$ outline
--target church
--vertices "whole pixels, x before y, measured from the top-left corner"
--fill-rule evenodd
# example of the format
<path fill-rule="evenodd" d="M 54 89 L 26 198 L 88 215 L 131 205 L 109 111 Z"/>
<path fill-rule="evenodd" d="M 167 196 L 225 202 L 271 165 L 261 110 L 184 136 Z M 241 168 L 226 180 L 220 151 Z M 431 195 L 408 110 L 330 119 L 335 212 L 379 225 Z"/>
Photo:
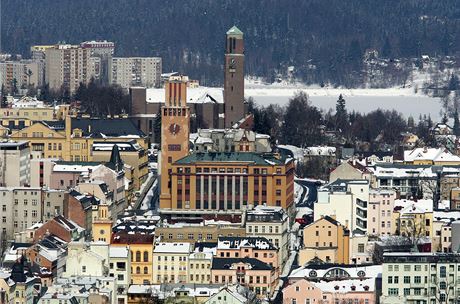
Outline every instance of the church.
<path fill-rule="evenodd" d="M 243 32 L 234 26 L 226 32 L 225 52 L 224 61 L 224 88 L 194 87 L 187 87 L 187 102 L 193 122 L 192 128 L 195 130 L 199 128 L 204 129 L 230 128 L 236 125 L 238 126 L 245 122 L 247 111 L 247 105 L 244 98 L 244 45 Z M 154 123 L 156 118 L 160 113 L 166 99 L 166 94 L 163 88 L 132 87 L 130 90 L 130 111 L 129 116 L 135 125 L 147 135 L 153 143 L 158 136 L 155 136 Z"/>
<path fill-rule="evenodd" d="M 294 198 L 294 178 L 295 164 L 292 158 L 275 153 L 257 153 L 253 151 L 223 152 L 191 152 L 189 143 L 190 131 L 190 109 L 187 103 L 187 83 L 185 79 L 179 76 L 169 78 L 165 85 L 165 104 L 161 109 L 161 152 L 159 161 L 160 165 L 160 213 L 167 214 L 177 217 L 199 215 L 241 215 L 245 210 L 249 210 L 258 205 L 277 206 L 287 210 L 293 206 Z M 235 103 L 230 102 L 225 107 L 232 111 L 230 117 L 236 117 Z"/>

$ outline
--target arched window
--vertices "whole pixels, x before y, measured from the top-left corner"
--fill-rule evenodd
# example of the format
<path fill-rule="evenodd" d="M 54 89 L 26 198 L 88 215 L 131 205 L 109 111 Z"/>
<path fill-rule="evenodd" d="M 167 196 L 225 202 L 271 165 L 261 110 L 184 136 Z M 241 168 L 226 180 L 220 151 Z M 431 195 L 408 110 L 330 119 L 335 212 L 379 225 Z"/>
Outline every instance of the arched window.
<path fill-rule="evenodd" d="M 136 266 L 136 274 L 140 274 L 141 273 L 139 265 L 137 268 Z"/>
<path fill-rule="evenodd" d="M 141 262 L 141 252 L 140 251 L 136 251 L 136 262 Z"/>
<path fill-rule="evenodd" d="M 149 251 L 144 251 L 143 256 L 143 260 L 144 262 L 148 262 L 149 257 L 148 252 Z"/>
<path fill-rule="evenodd" d="M 324 278 L 346 278 L 350 277 L 349 273 L 344 270 L 345 269 L 338 268 L 334 268 L 330 270 L 324 275 Z"/>
<path fill-rule="evenodd" d="M 131 262 L 135 261 L 134 260 L 134 253 L 135 252 L 131 251 Z"/>
<path fill-rule="evenodd" d="M 148 274 L 148 268 L 146 267 L 144 267 L 144 274 Z"/>

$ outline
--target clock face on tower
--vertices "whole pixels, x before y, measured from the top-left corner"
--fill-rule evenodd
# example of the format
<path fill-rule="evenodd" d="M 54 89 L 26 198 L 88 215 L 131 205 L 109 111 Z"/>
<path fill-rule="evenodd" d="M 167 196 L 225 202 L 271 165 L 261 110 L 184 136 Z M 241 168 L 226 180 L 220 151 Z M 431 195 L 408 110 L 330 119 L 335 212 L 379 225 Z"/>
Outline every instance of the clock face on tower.
<path fill-rule="evenodd" d="M 232 58 L 230 60 L 229 68 L 231 69 L 235 69 L 235 60 L 236 59 Z"/>
<path fill-rule="evenodd" d="M 180 126 L 178 124 L 174 123 L 169 126 L 169 132 L 174 135 L 178 134 L 180 131 Z"/>

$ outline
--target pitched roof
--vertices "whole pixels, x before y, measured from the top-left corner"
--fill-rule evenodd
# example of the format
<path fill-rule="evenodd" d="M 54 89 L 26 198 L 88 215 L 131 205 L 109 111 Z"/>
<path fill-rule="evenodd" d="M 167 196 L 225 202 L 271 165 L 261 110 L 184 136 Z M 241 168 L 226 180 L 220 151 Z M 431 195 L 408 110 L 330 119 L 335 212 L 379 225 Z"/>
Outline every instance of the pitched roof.
<path fill-rule="evenodd" d="M 130 119 L 100 119 L 78 118 L 72 118 L 71 124 L 73 129 L 77 128 L 83 131 L 84 136 L 98 137 L 102 137 L 101 134 L 110 137 L 129 136 L 127 135 L 144 137 L 145 135 L 142 131 L 138 129 Z"/>
<path fill-rule="evenodd" d="M 226 34 L 229 35 L 243 35 L 243 33 L 238 27 L 234 25 L 234 26 L 229 29 Z"/>
<path fill-rule="evenodd" d="M 250 258 L 244 257 L 246 258 L 214 258 L 212 262 L 212 269 L 230 269 L 230 268 L 233 264 L 240 263 L 250 264 L 251 266 L 251 270 L 272 270 L 272 267 L 270 265 L 259 260 L 254 258 Z"/>
<path fill-rule="evenodd" d="M 249 163 L 252 165 L 263 165 L 267 166 L 284 164 L 284 160 L 276 158 L 273 154 L 263 154 L 248 152 L 212 152 L 204 153 L 198 152 L 189 155 L 183 158 L 176 161 L 176 164 L 190 164 L 204 162 L 242 162 Z"/>
<path fill-rule="evenodd" d="M 111 244 L 152 244 L 153 247 L 154 235 L 152 234 L 129 233 L 120 232 L 119 233 L 113 234 Z"/>
<path fill-rule="evenodd" d="M 242 247 L 249 247 L 254 248 L 260 250 L 277 250 L 268 239 L 264 237 L 218 237 L 218 244 L 217 249 L 238 249 Z"/>
<path fill-rule="evenodd" d="M 107 167 L 115 171 L 116 172 L 123 170 L 123 162 L 120 155 L 118 145 L 113 145 L 111 154 L 109 162 L 105 164 Z"/>

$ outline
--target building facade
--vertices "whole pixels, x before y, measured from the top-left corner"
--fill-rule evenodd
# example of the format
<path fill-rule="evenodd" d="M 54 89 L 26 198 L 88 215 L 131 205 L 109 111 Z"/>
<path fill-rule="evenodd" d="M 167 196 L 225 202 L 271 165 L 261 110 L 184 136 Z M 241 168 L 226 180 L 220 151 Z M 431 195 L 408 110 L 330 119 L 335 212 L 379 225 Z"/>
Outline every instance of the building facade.
<path fill-rule="evenodd" d="M 304 237 L 303 242 L 303 247 L 299 252 L 299 264 L 303 265 L 316 258 L 328 263 L 347 264 L 349 263 L 349 257 L 350 231 L 333 218 L 328 216 L 324 216 L 304 228 L 303 233 Z"/>
<path fill-rule="evenodd" d="M 0 186 L 5 187 L 18 187 L 29 186 L 31 181 L 30 174 L 31 167 L 30 164 L 30 150 L 29 143 L 25 141 L 19 141 L 15 142 L 4 142 L 0 143 Z"/>
<path fill-rule="evenodd" d="M 63 89 L 72 94 L 76 91 L 81 83 L 89 83 L 91 79 L 99 79 L 100 75 L 100 58 L 90 56 L 92 51 L 88 48 L 84 48 L 78 45 L 68 45 L 60 44 L 50 48 L 46 48 L 45 53 L 46 66 L 45 67 L 45 82 L 49 85 L 50 89 L 57 90 Z"/>
<path fill-rule="evenodd" d="M 225 117 L 225 128 L 229 128 L 239 121 L 245 116 L 244 93 L 244 45 L 243 32 L 234 26 L 226 32 L 226 46 L 224 70 L 224 89 L 225 111 L 224 113 Z"/>
<path fill-rule="evenodd" d="M 162 59 L 159 57 L 114 57 L 109 60 L 108 74 L 109 78 L 109 84 L 118 85 L 125 89 L 136 86 L 155 87 L 159 87 L 161 78 L 162 66 Z"/>
<path fill-rule="evenodd" d="M 453 253 L 448 254 L 436 253 L 419 253 L 408 252 L 404 253 L 385 253 L 384 258 L 382 278 L 382 290 L 381 303 L 385 304 L 390 303 L 453 303 L 460 296 L 458 288 L 458 271 L 460 268 L 460 255 Z"/>
<path fill-rule="evenodd" d="M 157 284 L 166 283 L 186 283 L 189 279 L 189 274 L 188 269 L 189 263 L 188 259 L 193 247 L 191 243 L 156 243 L 153 252 L 153 261 L 155 261 L 155 265 L 153 268 L 153 283 Z"/>

